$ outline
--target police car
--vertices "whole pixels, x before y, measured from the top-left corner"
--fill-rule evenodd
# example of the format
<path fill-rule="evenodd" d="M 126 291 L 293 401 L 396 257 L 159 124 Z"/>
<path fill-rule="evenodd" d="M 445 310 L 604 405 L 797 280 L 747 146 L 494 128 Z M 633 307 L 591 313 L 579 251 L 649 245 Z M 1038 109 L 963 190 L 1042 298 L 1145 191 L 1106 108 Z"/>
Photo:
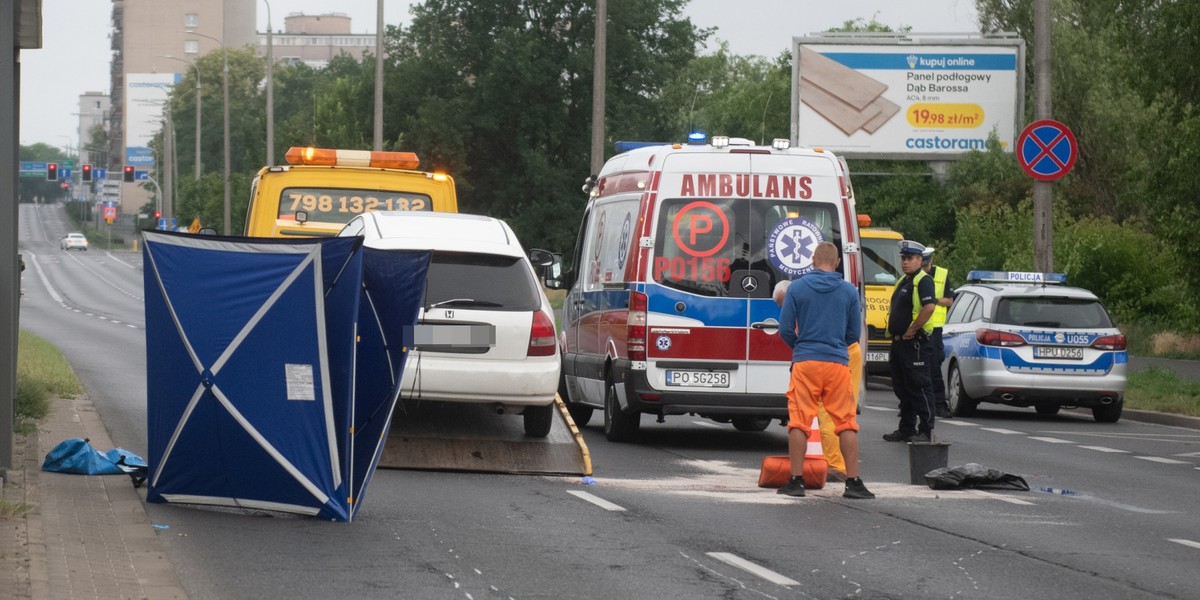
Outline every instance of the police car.
<path fill-rule="evenodd" d="M 951 411 L 957 416 L 970 416 L 981 401 L 1035 408 L 1039 414 L 1054 415 L 1063 407 L 1090 407 L 1097 422 L 1117 422 L 1122 413 L 1128 359 L 1125 336 L 1116 328 L 1098 298 L 1087 290 L 1067 286 L 1063 274 L 1046 273 L 971 271 L 964 286 L 959 287 L 942 332 L 946 355 L 942 367 Z"/>

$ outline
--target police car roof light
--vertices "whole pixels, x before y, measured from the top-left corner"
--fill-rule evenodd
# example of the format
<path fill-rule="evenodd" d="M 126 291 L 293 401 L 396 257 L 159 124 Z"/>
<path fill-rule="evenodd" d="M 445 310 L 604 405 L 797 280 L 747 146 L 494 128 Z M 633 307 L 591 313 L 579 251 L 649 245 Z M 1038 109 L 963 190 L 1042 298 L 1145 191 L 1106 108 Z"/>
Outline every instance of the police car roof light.
<path fill-rule="evenodd" d="M 782 138 L 775 138 L 772 142 L 772 148 L 779 150 L 785 150 L 790 148 L 790 140 Z"/>
<path fill-rule="evenodd" d="M 715 148 L 724 148 L 730 146 L 730 138 L 727 136 L 712 136 L 710 144 Z"/>
<path fill-rule="evenodd" d="M 1066 284 L 1066 274 L 1057 273 L 1019 272 L 1011 271 L 970 271 L 966 277 L 969 282 L 1015 283 Z"/>
<path fill-rule="evenodd" d="M 702 132 L 693 132 L 688 135 L 688 145 L 701 145 L 705 143 L 707 136 Z"/>
<path fill-rule="evenodd" d="M 416 169 L 420 164 L 418 156 L 411 152 L 397 152 L 331 149 L 308 147 L 291 147 L 284 157 L 288 163 L 294 165 L 339 166 L 404 169 Z"/>

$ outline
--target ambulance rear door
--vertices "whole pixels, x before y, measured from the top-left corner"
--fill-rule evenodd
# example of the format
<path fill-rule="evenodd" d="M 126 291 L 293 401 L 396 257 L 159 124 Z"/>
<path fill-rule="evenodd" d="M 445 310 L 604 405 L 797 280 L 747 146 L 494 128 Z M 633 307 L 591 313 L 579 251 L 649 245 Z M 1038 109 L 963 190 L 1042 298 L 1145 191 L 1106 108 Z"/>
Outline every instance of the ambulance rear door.
<path fill-rule="evenodd" d="M 647 379 L 652 387 L 666 391 L 685 392 L 695 397 L 712 394 L 726 396 L 745 394 L 748 387 L 747 333 L 750 297 L 770 299 L 769 272 L 751 273 L 748 269 L 752 246 L 749 239 L 750 199 L 738 193 L 737 181 L 750 171 L 750 155 L 717 152 L 683 152 L 668 154 L 663 162 L 653 229 L 653 252 L 648 265 L 644 290 L 647 296 Z"/>
<path fill-rule="evenodd" d="M 747 277 L 754 277 L 764 293 L 749 294 L 746 337 L 747 355 L 747 391 L 752 394 L 786 394 L 790 375 L 791 349 L 780 339 L 778 325 L 780 310 L 770 295 L 777 281 L 798 279 L 813 269 L 812 254 L 819 242 L 830 241 L 841 250 L 846 218 L 836 163 L 824 154 L 750 154 L 752 176 L 749 227 L 747 238 L 749 265 L 744 273 L 733 274 L 740 287 L 744 289 Z M 844 256 L 839 269 L 848 268 Z"/>

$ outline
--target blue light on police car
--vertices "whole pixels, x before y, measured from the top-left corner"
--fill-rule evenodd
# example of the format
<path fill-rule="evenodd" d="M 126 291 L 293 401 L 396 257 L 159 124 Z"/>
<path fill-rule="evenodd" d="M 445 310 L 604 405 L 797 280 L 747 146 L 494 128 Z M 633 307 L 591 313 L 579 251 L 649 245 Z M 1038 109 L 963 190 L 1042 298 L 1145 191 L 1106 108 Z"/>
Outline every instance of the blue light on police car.
<path fill-rule="evenodd" d="M 688 145 L 701 145 L 705 143 L 707 136 L 702 132 L 693 132 L 688 135 Z"/>
<path fill-rule="evenodd" d="M 1057 273 L 1019 272 L 1011 271 L 970 271 L 966 277 L 969 282 L 1029 283 L 1056 284 L 1066 284 L 1066 274 Z"/>

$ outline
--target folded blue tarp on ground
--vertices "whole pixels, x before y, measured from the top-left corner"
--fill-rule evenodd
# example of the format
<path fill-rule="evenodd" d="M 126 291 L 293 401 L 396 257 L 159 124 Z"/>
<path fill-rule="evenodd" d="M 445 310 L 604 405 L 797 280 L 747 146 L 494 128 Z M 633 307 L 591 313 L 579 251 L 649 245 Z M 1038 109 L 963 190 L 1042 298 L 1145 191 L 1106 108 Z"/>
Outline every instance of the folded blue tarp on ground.
<path fill-rule="evenodd" d="M 115 448 L 103 453 L 95 449 L 86 438 L 71 438 L 59 443 L 47 454 L 42 467 L 43 471 L 64 473 L 101 475 L 114 474 L 125 474 L 145 469 L 147 465 L 140 456 L 121 448 Z"/>

